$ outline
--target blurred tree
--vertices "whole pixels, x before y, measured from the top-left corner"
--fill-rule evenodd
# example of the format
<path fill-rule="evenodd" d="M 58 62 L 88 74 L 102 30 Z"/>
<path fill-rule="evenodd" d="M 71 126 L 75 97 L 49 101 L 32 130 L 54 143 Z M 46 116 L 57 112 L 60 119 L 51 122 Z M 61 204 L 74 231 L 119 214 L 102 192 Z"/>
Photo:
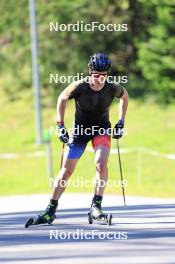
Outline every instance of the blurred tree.
<path fill-rule="evenodd" d="M 31 72 L 30 49 L 30 37 L 29 33 L 28 10 L 28 1 L 24 0 L 19 1 L 13 0 L 6 1 L 2 0 L 0 3 L 0 11 L 1 15 L 0 24 L 0 58 L 1 62 L 0 67 L 1 75 L 0 84 L 3 89 L 8 93 L 11 99 L 16 99 L 16 92 L 19 90 L 29 88 L 31 85 Z"/>
<path fill-rule="evenodd" d="M 74 0 L 70 1 L 60 0 L 42 0 L 36 1 L 36 6 L 38 27 L 39 47 L 39 58 L 42 87 L 55 98 L 67 84 L 56 84 L 54 85 L 49 83 L 49 73 L 56 73 L 63 75 L 73 75 L 78 72 L 84 74 L 88 73 L 87 64 L 90 55 L 96 52 L 104 52 L 109 54 L 113 63 L 111 74 L 116 75 L 129 75 L 129 80 L 128 87 L 130 94 L 135 97 L 143 97 L 146 93 L 154 93 L 168 103 L 172 97 L 175 97 L 174 78 L 174 49 L 175 39 L 174 35 L 175 31 L 174 26 L 175 0 L 105 0 Z M 1 62 L 0 67 L 1 75 L 0 84 L 12 99 L 21 94 L 21 90 L 30 88 L 32 83 L 31 68 L 30 41 L 28 0 L 8 0 L 10 1 L 0 0 L 0 7 L 1 16 L 0 23 L 0 46 L 1 50 L 0 55 Z M 85 24 L 95 21 L 106 24 L 110 23 L 115 24 L 128 24 L 128 31 L 118 31 L 114 32 L 104 31 L 97 31 L 88 32 L 84 31 L 76 32 L 71 31 L 57 32 L 50 32 L 49 27 L 50 21 L 67 24 L 81 21 Z"/>
<path fill-rule="evenodd" d="M 141 70 L 143 74 L 144 79 L 148 80 L 148 85 L 151 89 L 155 91 L 161 101 L 168 102 L 172 101 L 175 96 L 175 66 L 174 62 L 175 50 L 175 30 L 174 26 L 175 20 L 175 1 L 163 0 L 152 0 L 146 2 L 142 0 L 142 1 L 147 9 L 154 9 L 155 13 L 156 23 L 149 26 L 148 30 L 149 34 L 145 40 L 140 42 L 138 41 L 138 59 L 137 64 Z"/>

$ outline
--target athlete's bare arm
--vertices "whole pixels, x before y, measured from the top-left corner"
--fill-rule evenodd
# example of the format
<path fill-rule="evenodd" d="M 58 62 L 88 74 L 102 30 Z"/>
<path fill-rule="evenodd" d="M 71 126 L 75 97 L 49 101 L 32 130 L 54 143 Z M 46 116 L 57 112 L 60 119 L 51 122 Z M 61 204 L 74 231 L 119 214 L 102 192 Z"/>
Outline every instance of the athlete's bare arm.
<path fill-rule="evenodd" d="M 78 82 L 73 82 L 64 89 L 59 96 L 57 102 L 57 122 L 63 122 L 64 124 L 64 118 L 66 106 L 67 100 L 68 100 L 71 93 L 76 89 L 77 85 Z"/>
<path fill-rule="evenodd" d="M 127 110 L 129 98 L 128 91 L 127 93 L 126 89 L 124 89 L 124 92 L 121 98 L 120 97 L 119 108 L 119 120 L 122 119 L 123 119 L 124 121 L 125 117 Z"/>

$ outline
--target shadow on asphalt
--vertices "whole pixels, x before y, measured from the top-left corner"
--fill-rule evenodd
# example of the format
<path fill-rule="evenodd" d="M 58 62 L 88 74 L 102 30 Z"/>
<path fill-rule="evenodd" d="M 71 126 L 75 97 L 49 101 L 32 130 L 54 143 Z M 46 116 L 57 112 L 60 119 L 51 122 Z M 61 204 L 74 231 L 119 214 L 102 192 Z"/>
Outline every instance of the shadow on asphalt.
<path fill-rule="evenodd" d="M 38 212 L 35 211 L 0 214 L 0 246 L 20 245 L 31 244 L 37 244 L 68 243 L 72 242 L 76 243 L 81 242 L 92 243 L 100 240 L 97 236 L 93 240 L 81 239 L 74 239 L 70 234 L 70 239 L 54 239 L 50 240 L 49 237 L 50 230 L 54 230 L 58 232 L 74 232 L 79 229 L 85 232 L 96 230 L 104 232 L 110 231 L 115 232 L 128 232 L 128 240 L 133 239 L 163 238 L 174 238 L 175 236 L 174 227 L 167 226 L 167 224 L 175 223 L 175 222 L 170 219 L 174 220 L 175 214 L 175 204 L 156 204 L 148 205 L 138 205 L 123 207 L 119 206 L 115 207 L 105 207 L 103 208 L 105 212 L 111 212 L 113 215 L 113 225 L 109 226 L 97 224 L 89 225 L 87 219 L 87 215 L 89 208 L 62 209 L 57 211 L 57 218 L 54 223 L 55 224 L 50 225 L 34 226 L 27 229 L 23 228 L 27 218 L 36 216 Z M 153 224 L 157 224 L 157 228 L 152 228 L 149 226 L 153 218 L 159 218 L 157 222 L 154 220 Z M 144 224 L 144 218 L 150 219 L 149 224 L 146 220 Z M 127 222 L 122 223 L 122 219 L 127 219 Z M 137 228 L 131 226 L 134 224 L 138 224 Z M 99 242 L 102 243 L 107 240 L 107 238 Z M 137 217 L 137 223 L 133 221 Z M 62 222 L 64 218 L 66 223 Z M 107 242 L 113 242 L 109 240 L 109 238 Z M 169 218 L 167 222 L 167 217 Z M 139 219 L 141 220 L 139 224 Z"/>

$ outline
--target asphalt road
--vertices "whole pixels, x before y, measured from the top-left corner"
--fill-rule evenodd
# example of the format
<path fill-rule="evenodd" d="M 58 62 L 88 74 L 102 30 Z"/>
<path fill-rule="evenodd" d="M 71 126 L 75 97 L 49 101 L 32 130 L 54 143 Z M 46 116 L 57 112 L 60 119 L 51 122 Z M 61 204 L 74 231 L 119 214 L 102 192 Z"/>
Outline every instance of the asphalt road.
<path fill-rule="evenodd" d="M 121 197 L 113 196 L 106 196 L 104 200 L 104 211 L 109 212 L 113 214 L 113 226 L 100 225 L 96 223 L 89 225 L 87 219 L 87 214 L 92 195 L 86 194 L 71 194 L 65 193 L 62 198 L 57 213 L 57 218 L 52 225 L 37 226 L 25 229 L 24 224 L 27 218 L 33 216 L 46 207 L 48 200 L 48 195 L 4 197 L 0 197 L 0 263 L 11 263 L 40 264 L 51 263 L 70 264 L 74 263 L 89 264 L 132 263 L 146 264 L 155 263 L 175 263 L 175 200 L 137 197 L 127 197 L 127 207 L 122 206 L 122 202 Z"/>

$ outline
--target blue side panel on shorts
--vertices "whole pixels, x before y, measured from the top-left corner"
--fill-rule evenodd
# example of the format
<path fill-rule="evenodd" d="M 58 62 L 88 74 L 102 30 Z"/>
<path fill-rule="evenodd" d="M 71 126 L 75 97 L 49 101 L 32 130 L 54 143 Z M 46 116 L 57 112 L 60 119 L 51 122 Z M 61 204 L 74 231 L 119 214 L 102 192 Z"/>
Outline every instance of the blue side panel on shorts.
<path fill-rule="evenodd" d="M 86 147 L 86 144 L 80 144 L 74 143 L 70 143 L 69 145 L 68 143 L 66 150 L 67 158 L 72 159 L 79 159 L 83 153 Z"/>

